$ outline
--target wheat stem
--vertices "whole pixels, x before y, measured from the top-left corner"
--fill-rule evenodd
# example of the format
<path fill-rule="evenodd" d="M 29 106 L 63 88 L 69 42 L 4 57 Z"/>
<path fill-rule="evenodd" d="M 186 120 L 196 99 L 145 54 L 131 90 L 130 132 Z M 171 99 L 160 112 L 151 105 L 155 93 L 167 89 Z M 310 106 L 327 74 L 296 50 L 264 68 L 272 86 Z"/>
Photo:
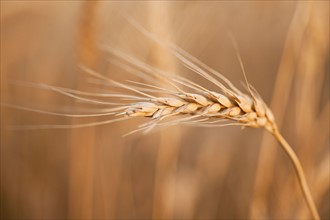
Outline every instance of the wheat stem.
<path fill-rule="evenodd" d="M 304 197 L 313 217 L 315 220 L 319 220 L 321 218 L 320 217 L 310 192 L 304 172 L 301 164 L 296 154 L 288 143 L 280 133 L 276 127 L 274 130 L 270 131 L 278 141 L 285 152 L 289 157 L 293 165 L 297 175 L 299 183 L 303 193 Z"/>

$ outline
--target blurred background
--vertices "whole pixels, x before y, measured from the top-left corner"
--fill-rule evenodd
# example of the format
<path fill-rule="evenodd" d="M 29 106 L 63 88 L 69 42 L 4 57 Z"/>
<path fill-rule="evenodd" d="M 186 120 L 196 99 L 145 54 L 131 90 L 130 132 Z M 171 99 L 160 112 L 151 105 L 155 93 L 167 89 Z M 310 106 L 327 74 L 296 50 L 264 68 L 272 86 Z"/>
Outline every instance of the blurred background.
<path fill-rule="evenodd" d="M 127 21 L 126 17 L 131 17 L 155 35 L 175 43 L 202 61 L 220 72 L 241 88 L 240 84 L 244 79 L 228 33 L 232 34 L 237 42 L 249 80 L 271 107 L 283 135 L 293 147 L 301 160 L 312 194 L 322 218 L 329 220 L 329 1 L 220 1 L 200 2 L 178 1 L 174 2 L 158 1 L 1 1 L 1 103 L 9 103 L 41 110 L 75 112 L 82 106 L 73 99 L 47 90 L 10 83 L 14 80 L 42 83 L 86 91 L 92 91 L 96 86 L 88 81 L 78 66 L 82 64 L 88 66 L 109 77 L 122 82 L 136 78 L 112 63 L 113 57 L 100 49 L 104 45 L 110 45 L 147 63 L 189 78 L 209 88 L 213 87 L 186 69 L 167 51 L 147 38 Z M 175 126 L 145 135 L 138 134 L 122 138 L 122 135 L 136 128 L 143 120 L 132 120 L 107 125 L 76 129 L 9 130 L 11 125 L 72 124 L 85 123 L 86 120 L 47 115 L 1 106 L 1 219 L 10 219 L 206 219 L 310 219 L 310 214 L 304 201 L 291 163 L 272 136 L 261 129 L 242 129 L 238 127 L 214 128 L 198 128 Z M 100 84 L 98 89 L 108 90 Z"/>

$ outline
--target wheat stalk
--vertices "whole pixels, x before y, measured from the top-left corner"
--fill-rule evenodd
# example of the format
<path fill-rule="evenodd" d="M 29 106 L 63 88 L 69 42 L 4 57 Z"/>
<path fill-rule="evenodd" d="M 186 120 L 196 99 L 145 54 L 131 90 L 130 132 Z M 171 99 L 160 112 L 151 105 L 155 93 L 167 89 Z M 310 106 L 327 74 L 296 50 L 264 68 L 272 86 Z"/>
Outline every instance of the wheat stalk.
<path fill-rule="evenodd" d="M 123 93 L 117 93 L 109 94 L 88 92 L 40 84 L 36 85 L 26 84 L 27 85 L 54 91 L 90 104 L 105 105 L 119 105 L 108 109 L 102 109 L 91 114 L 65 114 L 38 110 L 12 105 L 7 106 L 46 114 L 59 115 L 70 117 L 101 117 L 110 115 L 116 117 L 109 120 L 75 125 L 52 125 L 19 127 L 24 129 L 37 128 L 73 128 L 86 127 L 111 123 L 138 117 L 147 117 L 151 120 L 141 125 L 137 129 L 127 134 L 143 131 L 148 132 L 153 129 L 178 124 L 183 124 L 195 126 L 220 127 L 233 125 L 245 127 L 264 128 L 276 138 L 291 161 L 295 169 L 303 195 L 314 219 L 320 218 L 313 200 L 301 165 L 297 156 L 278 130 L 273 114 L 256 90 L 248 82 L 245 76 L 245 72 L 239 54 L 238 57 L 245 77 L 247 93 L 242 92 L 220 73 L 212 69 L 191 55 L 175 45 L 162 42 L 140 27 L 141 32 L 164 46 L 188 68 L 218 87 L 217 91 L 210 90 L 186 78 L 160 70 L 111 47 L 102 48 L 119 59 L 117 61 L 111 60 L 112 64 L 115 64 L 134 75 L 149 83 L 130 81 L 125 84 L 112 80 L 85 66 L 81 67 L 85 72 L 94 78 L 94 82 L 127 90 Z M 118 98 L 122 101 L 117 103 L 98 100 L 85 97 L 103 97 Z M 155 84 L 160 81 L 164 82 L 173 88 L 164 88 Z M 136 93 L 131 96 L 130 92 Z"/>

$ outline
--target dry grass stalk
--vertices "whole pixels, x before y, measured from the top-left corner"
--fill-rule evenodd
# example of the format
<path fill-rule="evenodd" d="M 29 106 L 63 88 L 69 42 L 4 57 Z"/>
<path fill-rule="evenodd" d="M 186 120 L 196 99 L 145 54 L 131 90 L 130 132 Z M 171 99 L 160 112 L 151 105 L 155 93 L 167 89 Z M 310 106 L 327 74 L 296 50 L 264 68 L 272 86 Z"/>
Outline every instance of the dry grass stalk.
<path fill-rule="evenodd" d="M 256 128 L 264 128 L 272 134 L 279 142 L 293 164 L 306 201 L 314 219 L 320 219 L 307 184 L 302 167 L 295 153 L 279 132 L 273 114 L 257 92 L 248 82 L 245 77 L 247 94 L 239 90 L 226 78 L 180 48 L 172 44 L 162 42 L 140 27 L 135 24 L 140 31 L 166 48 L 189 69 L 218 87 L 217 91 L 210 90 L 186 78 L 165 72 L 142 62 L 126 54 L 111 47 L 104 48 L 105 50 L 119 60 L 112 62 L 125 70 L 149 83 L 130 81 L 126 85 L 106 77 L 87 67 L 81 67 L 85 72 L 94 78 L 94 82 L 99 83 L 126 90 L 124 93 L 115 93 L 111 94 L 87 92 L 45 85 L 33 85 L 33 86 L 58 92 L 84 102 L 91 104 L 117 106 L 111 108 L 101 109 L 91 114 L 65 114 L 38 110 L 38 112 L 73 117 L 100 117 L 112 114 L 113 119 L 83 124 L 67 125 L 26 126 L 21 128 L 72 128 L 87 127 L 111 123 L 128 119 L 140 117 L 146 117 L 152 119 L 148 122 L 140 125 L 139 128 L 127 134 L 131 134 L 140 131 L 148 132 L 153 129 L 178 124 L 184 124 L 193 126 L 220 127 L 233 125 Z M 107 97 L 121 99 L 119 103 L 97 100 L 85 97 Z M 164 82 L 173 89 L 164 88 L 157 85 L 160 81 Z M 23 109 L 34 111 L 33 109 L 25 108 Z"/>

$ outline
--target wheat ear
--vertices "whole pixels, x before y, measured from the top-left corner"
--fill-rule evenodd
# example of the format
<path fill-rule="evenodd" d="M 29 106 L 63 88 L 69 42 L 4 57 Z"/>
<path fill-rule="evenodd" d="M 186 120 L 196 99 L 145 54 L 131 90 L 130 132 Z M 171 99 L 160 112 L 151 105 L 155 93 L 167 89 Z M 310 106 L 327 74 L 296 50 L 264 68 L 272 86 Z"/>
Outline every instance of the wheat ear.
<path fill-rule="evenodd" d="M 289 157 L 295 169 L 304 197 L 314 219 L 319 219 L 319 215 L 313 200 L 300 162 L 296 154 L 282 136 L 278 130 L 273 114 L 257 92 L 246 80 L 246 88 L 249 93 L 244 93 L 238 89 L 225 77 L 186 52 L 174 45 L 164 45 L 189 69 L 201 76 L 218 87 L 218 91 L 212 91 L 186 78 L 173 74 L 165 72 L 140 61 L 122 52 L 110 47 L 106 47 L 106 51 L 120 60 L 112 63 L 141 78 L 148 83 L 130 81 L 126 84 L 115 81 L 104 76 L 93 70 L 86 67 L 81 67 L 85 72 L 103 84 L 126 90 L 124 94 L 117 93 L 109 95 L 108 97 L 121 99 L 121 103 L 106 102 L 83 97 L 83 96 L 100 97 L 108 96 L 102 93 L 92 93 L 69 89 L 45 85 L 37 85 L 39 88 L 51 90 L 90 104 L 97 104 L 120 105 L 109 109 L 99 110 L 97 113 L 84 115 L 66 114 L 36 110 L 25 108 L 25 110 L 35 111 L 40 113 L 73 117 L 92 117 L 110 115 L 118 117 L 114 119 L 84 124 L 72 125 L 59 125 L 28 127 L 26 128 L 76 128 L 107 124 L 131 118 L 142 117 L 147 117 L 152 119 L 148 122 L 140 125 L 139 128 L 128 134 L 141 131 L 147 132 L 158 127 L 170 126 L 176 124 L 184 124 L 194 126 L 217 127 L 236 125 L 244 127 L 260 128 L 264 128 L 269 132 L 278 140 L 285 152 Z M 155 84 L 161 81 L 172 87 L 171 89 L 164 88 Z M 136 95 L 129 95 L 128 92 L 132 92 Z M 161 80 L 155 80 L 156 77 Z"/>

